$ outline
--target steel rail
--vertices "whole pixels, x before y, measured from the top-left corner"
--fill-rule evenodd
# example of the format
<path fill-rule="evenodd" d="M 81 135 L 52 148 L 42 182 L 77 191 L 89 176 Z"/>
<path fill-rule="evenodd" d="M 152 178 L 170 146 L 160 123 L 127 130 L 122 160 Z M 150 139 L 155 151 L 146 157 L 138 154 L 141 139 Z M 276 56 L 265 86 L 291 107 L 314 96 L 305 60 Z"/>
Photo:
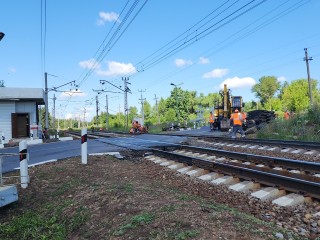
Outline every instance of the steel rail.
<path fill-rule="evenodd" d="M 298 174 L 292 174 L 289 176 L 284 176 L 269 170 L 269 172 L 257 170 L 251 167 L 247 168 L 235 164 L 231 164 L 215 162 L 195 157 L 186 156 L 181 154 L 174 153 L 152 148 L 145 147 L 148 151 L 152 151 L 155 155 L 167 158 L 189 165 L 193 165 L 210 171 L 216 171 L 234 176 L 237 176 L 243 179 L 256 181 L 265 185 L 277 187 L 285 189 L 289 191 L 300 193 L 319 199 L 320 199 L 320 182 L 312 182 L 312 178 L 308 178 L 307 180 L 299 178 Z M 277 164 L 277 163 L 287 167 L 289 162 L 291 167 L 293 167 L 301 169 L 302 167 L 314 170 L 316 165 L 319 170 L 320 164 L 280 158 L 275 158 L 251 154 L 237 153 L 229 151 L 196 147 L 176 144 L 172 144 L 169 146 L 162 146 L 163 149 L 177 148 L 186 149 L 202 153 L 212 153 L 221 156 L 240 159 L 248 161 L 257 161 L 260 157 L 260 161 L 264 161 L 264 165 L 266 162 Z M 114 145 L 118 145 L 115 142 Z M 129 147 L 124 147 L 129 149 Z"/>
<path fill-rule="evenodd" d="M 237 176 L 243 179 L 254 181 L 270 186 L 286 189 L 286 190 L 299 193 L 319 199 L 320 199 L 320 183 L 289 177 L 267 172 L 227 164 L 223 163 L 214 162 L 195 157 L 192 157 L 170 152 L 162 151 L 163 150 L 152 149 L 153 153 L 158 156 L 163 157 L 180 162 L 186 164 L 190 166 L 193 165 L 203 169 L 211 171 L 215 171 L 234 176 Z"/>
<path fill-rule="evenodd" d="M 208 153 L 220 156 L 228 157 L 232 159 L 247 161 L 258 163 L 270 166 L 276 166 L 283 167 L 291 169 L 298 169 L 302 171 L 316 172 L 320 173 L 320 163 L 310 162 L 305 161 L 295 160 L 284 158 L 280 158 L 265 156 L 246 153 L 235 152 L 231 151 L 217 149 L 196 147 L 194 146 L 180 145 L 180 148 L 186 149 L 200 153 Z"/>
<path fill-rule="evenodd" d="M 249 144 L 265 145 L 274 146 L 282 148 L 290 148 L 299 149 L 297 148 L 308 150 L 320 150 L 320 142 L 313 142 L 289 140 L 264 139 L 256 139 L 246 138 L 234 139 L 227 137 L 210 136 L 206 136 L 198 134 L 170 134 L 172 133 L 166 135 L 180 136 L 183 136 L 197 138 L 212 141 L 212 140 L 219 141 L 223 141 L 233 143 L 241 143 L 246 144 L 251 143 Z"/>

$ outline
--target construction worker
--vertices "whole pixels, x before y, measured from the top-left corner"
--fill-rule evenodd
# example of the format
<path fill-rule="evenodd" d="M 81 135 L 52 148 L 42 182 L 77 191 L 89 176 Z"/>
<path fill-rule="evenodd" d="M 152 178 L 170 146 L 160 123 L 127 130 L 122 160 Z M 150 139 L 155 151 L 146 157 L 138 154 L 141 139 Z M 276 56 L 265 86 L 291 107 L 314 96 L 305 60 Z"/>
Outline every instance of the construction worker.
<path fill-rule="evenodd" d="M 213 131 L 214 129 L 214 116 L 212 112 L 213 111 L 210 112 L 209 121 L 210 127 L 210 131 Z"/>
<path fill-rule="evenodd" d="M 290 118 L 290 114 L 288 110 L 286 110 L 284 114 L 284 118 L 285 120 L 289 120 Z"/>
<path fill-rule="evenodd" d="M 235 109 L 233 115 L 232 113 L 230 119 L 233 123 L 233 125 L 232 138 L 236 138 L 236 133 L 239 131 L 241 135 L 241 137 L 245 137 L 245 135 L 242 126 L 243 119 L 243 115 L 237 110 L 239 109 Z"/>

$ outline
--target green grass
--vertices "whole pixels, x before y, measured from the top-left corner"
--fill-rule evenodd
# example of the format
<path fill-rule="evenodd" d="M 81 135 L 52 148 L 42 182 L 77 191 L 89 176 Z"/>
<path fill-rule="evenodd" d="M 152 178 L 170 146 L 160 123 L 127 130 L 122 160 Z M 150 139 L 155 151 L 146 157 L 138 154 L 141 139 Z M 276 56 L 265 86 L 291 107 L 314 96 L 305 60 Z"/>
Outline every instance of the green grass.
<path fill-rule="evenodd" d="M 149 213 L 142 213 L 144 214 L 137 215 L 132 217 L 129 222 L 119 227 L 114 233 L 115 236 L 121 236 L 125 234 L 128 230 L 136 228 L 143 224 L 150 224 L 154 219 L 154 215 Z"/>
<path fill-rule="evenodd" d="M 58 221 L 58 216 L 54 215 L 49 217 L 45 216 L 33 211 L 27 211 L 21 215 L 13 218 L 10 222 L 6 223 L 0 224 L 0 239 L 19 239 L 23 240 L 36 239 L 65 239 L 67 234 L 66 226 Z"/>
<path fill-rule="evenodd" d="M 287 120 L 281 119 L 277 119 L 271 122 L 258 131 L 257 138 L 272 139 L 294 140 L 305 141 L 311 141 L 320 142 L 320 105 L 315 105 L 309 109 L 302 113 L 298 113 L 294 115 L 291 119 Z"/>

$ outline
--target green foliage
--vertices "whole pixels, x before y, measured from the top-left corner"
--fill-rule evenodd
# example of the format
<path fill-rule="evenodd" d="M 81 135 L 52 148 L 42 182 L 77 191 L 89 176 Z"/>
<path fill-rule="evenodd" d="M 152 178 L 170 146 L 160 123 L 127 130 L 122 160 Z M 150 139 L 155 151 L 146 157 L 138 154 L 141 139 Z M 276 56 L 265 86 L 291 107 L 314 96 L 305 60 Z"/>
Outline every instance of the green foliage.
<path fill-rule="evenodd" d="M 265 106 L 264 107 L 269 109 L 270 111 L 272 108 L 272 106 L 270 104 L 270 99 L 274 97 L 275 93 L 280 89 L 280 83 L 275 76 L 264 76 L 259 79 L 259 83 L 253 86 L 252 88 L 252 92 L 255 93 L 255 96 L 260 99 L 261 103 Z M 269 101 L 269 105 L 267 104 Z"/>
<path fill-rule="evenodd" d="M 312 108 L 310 108 L 303 112 L 294 114 L 292 118 L 288 120 L 285 120 L 281 118 L 277 119 L 266 125 L 258 132 L 257 136 L 258 138 L 275 139 L 299 140 L 302 141 L 320 141 L 320 108 L 319 104 L 315 104 Z"/>
<path fill-rule="evenodd" d="M 305 111 L 310 106 L 309 87 L 308 81 L 305 79 L 300 79 L 298 80 L 292 81 L 291 84 L 290 84 L 283 88 L 281 97 L 283 104 L 285 108 L 291 111 L 298 112 Z M 317 81 L 312 79 L 311 84 L 313 99 L 315 103 L 320 102 L 319 96 L 320 94 L 319 90 L 317 88 Z"/>
<path fill-rule="evenodd" d="M 57 215 L 49 216 L 44 216 L 36 212 L 32 211 L 28 211 L 23 213 L 19 216 L 15 217 L 8 223 L 0 224 L 0 239 L 19 239 L 23 240 L 36 239 L 65 239 L 67 234 L 67 229 L 63 224 L 59 223 Z"/>
<path fill-rule="evenodd" d="M 144 213 L 139 215 L 133 216 L 130 220 L 130 222 L 124 225 L 120 226 L 120 227 L 114 234 L 115 236 L 119 236 L 123 235 L 129 230 L 137 227 L 144 224 L 148 224 L 152 222 L 155 216 L 149 213 Z"/>

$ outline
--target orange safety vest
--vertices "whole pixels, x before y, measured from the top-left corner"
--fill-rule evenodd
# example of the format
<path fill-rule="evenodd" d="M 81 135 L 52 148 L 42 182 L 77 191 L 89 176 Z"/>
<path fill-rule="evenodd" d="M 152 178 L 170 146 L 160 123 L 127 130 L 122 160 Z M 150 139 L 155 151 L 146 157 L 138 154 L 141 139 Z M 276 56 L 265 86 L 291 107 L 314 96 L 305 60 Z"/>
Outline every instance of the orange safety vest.
<path fill-rule="evenodd" d="M 230 118 L 230 120 L 233 120 L 233 124 L 236 125 L 242 125 L 242 117 L 241 113 L 233 113 Z"/>
<path fill-rule="evenodd" d="M 212 123 L 214 123 L 214 116 L 211 114 L 209 118 L 209 122 Z"/>
<path fill-rule="evenodd" d="M 284 117 L 287 121 L 290 117 L 290 116 L 289 112 L 285 112 L 284 115 Z"/>

